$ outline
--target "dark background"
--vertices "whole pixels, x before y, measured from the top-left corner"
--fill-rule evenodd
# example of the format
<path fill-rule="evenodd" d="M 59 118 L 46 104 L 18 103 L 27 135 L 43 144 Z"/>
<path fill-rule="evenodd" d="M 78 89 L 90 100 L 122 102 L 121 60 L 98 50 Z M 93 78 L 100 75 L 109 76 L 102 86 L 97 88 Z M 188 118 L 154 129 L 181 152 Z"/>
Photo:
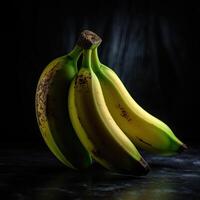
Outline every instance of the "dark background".
<path fill-rule="evenodd" d="M 37 126 L 34 107 L 34 98 L 37 82 L 44 67 L 53 59 L 69 52 L 73 47 L 81 31 L 85 29 L 90 29 L 102 37 L 103 41 L 99 49 L 100 58 L 103 63 L 113 68 L 120 77 L 133 97 L 142 107 L 168 124 L 177 136 L 187 144 L 197 143 L 200 138 L 198 130 L 199 124 L 198 113 L 199 101 L 198 96 L 199 90 L 198 83 L 200 34 L 199 27 L 199 6 L 191 3 L 178 2 L 158 3 L 154 1 L 132 1 L 125 0 L 121 1 L 101 1 L 97 3 L 88 1 L 79 2 L 57 1 L 52 2 L 38 1 L 19 2 L 9 5 L 9 12 L 3 16 L 3 23 L 4 27 L 2 31 L 5 35 L 2 48 L 6 54 L 1 65 L 4 72 L 1 77 L 3 81 L 1 93 L 4 102 L 1 109 L 6 111 L 3 116 L 2 129 L 3 140 L 6 145 L 10 143 L 30 142 L 34 145 L 43 145 L 43 141 Z"/>

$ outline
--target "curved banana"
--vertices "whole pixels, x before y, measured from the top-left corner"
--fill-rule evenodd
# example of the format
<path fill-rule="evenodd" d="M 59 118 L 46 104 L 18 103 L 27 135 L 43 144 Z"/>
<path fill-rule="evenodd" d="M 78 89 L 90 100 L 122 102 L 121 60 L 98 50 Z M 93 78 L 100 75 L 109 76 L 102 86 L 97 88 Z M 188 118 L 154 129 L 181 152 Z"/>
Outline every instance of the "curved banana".
<path fill-rule="evenodd" d="M 80 169 L 88 167 L 92 162 L 91 158 L 89 154 L 82 145 L 79 140 L 72 126 L 69 118 L 67 106 L 66 102 L 67 98 L 67 92 L 69 88 L 70 84 L 74 77 L 77 72 L 77 63 L 78 59 L 82 52 L 82 48 L 80 46 L 76 45 L 74 49 L 68 54 L 64 56 L 58 58 L 49 63 L 44 70 L 41 75 L 37 86 L 35 98 L 35 105 L 37 121 L 42 135 L 47 145 L 54 155 L 64 164 L 71 168 L 76 169 Z"/>
<path fill-rule="evenodd" d="M 164 155 L 171 155 L 182 150 L 187 148 L 174 134 L 170 128 L 164 123 L 160 120 L 151 115 L 138 105 L 128 92 L 123 84 L 115 72 L 109 68 L 104 65 L 100 63 L 98 56 L 97 48 L 95 48 L 92 53 L 92 67 L 98 78 L 100 82 L 106 103 L 109 110 L 112 116 L 118 125 L 122 130 L 135 145 L 149 151 L 157 153 Z"/>
<path fill-rule="evenodd" d="M 145 174 L 149 171 L 149 167 L 146 161 L 144 160 L 135 147 L 128 138 L 121 130 L 117 125 L 110 114 L 106 105 L 101 88 L 100 84 L 96 76 L 91 67 L 91 54 L 92 50 L 88 49 L 83 52 L 83 59 L 82 66 L 78 74 L 72 83 L 69 90 L 69 112 L 72 124 L 80 140 L 85 147 L 91 154 L 94 159 L 103 166 L 108 169 L 113 170 L 120 172 L 141 175 Z"/>

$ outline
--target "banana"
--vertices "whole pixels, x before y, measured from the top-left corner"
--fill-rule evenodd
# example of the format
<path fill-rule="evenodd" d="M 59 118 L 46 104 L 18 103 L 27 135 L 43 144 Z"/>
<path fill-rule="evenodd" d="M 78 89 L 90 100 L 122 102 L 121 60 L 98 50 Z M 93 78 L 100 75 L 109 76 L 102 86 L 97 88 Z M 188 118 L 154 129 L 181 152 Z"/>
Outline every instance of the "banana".
<path fill-rule="evenodd" d="M 82 52 L 82 46 L 76 45 L 72 51 L 66 55 L 61 57 L 57 58 L 48 64 L 42 73 L 39 79 L 37 86 L 35 98 L 35 102 L 36 116 L 39 128 L 44 140 L 49 148 L 56 157 L 64 164 L 69 167 L 73 169 L 82 169 L 86 168 L 91 165 L 92 161 L 91 157 L 87 151 L 83 146 L 79 140 L 74 130 L 70 121 L 66 102 L 67 98 L 67 92 L 69 88 L 70 84 L 74 77 L 77 72 L 77 63 L 78 59 Z"/>
<path fill-rule="evenodd" d="M 149 172 L 149 167 L 146 161 L 142 157 L 133 144 L 117 125 L 113 119 L 107 107 L 105 102 L 100 84 L 96 76 L 91 67 L 91 53 L 99 38 L 95 36 L 97 35 L 91 33 L 91 37 L 87 39 L 94 45 L 89 48 L 84 50 L 82 64 L 81 68 L 71 84 L 69 91 L 68 102 L 68 106 L 70 118 L 73 126 L 80 140 L 84 146 L 96 161 L 109 170 L 113 170 L 119 172 L 132 174 L 139 175 L 143 175 Z"/>
<path fill-rule="evenodd" d="M 144 149 L 151 152 L 158 153 L 162 155 L 172 155 L 183 150 L 187 148 L 174 134 L 170 128 L 163 122 L 157 118 L 153 116 L 147 112 L 140 106 L 136 102 L 131 96 L 115 72 L 108 67 L 100 63 L 98 56 L 97 46 L 92 52 L 92 67 L 94 71 L 100 82 L 105 100 L 108 108 L 113 118 L 121 129 L 136 146 Z"/>

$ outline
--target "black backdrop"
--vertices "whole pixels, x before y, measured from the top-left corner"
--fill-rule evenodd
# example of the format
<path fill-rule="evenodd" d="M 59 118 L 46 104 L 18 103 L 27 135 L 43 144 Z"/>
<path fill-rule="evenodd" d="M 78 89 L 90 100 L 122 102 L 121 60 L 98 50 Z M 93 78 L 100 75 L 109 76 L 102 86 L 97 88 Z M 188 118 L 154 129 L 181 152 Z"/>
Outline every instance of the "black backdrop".
<path fill-rule="evenodd" d="M 197 116 L 198 112 L 198 87 L 199 49 L 199 9 L 197 5 L 187 3 L 157 3 L 149 1 L 133 1 L 123 0 L 123 2 L 117 1 L 101 1 L 98 3 L 87 1 L 80 2 L 56 1 L 52 2 L 36 1 L 17 2 L 10 6 L 10 11 L 4 24 L 6 28 L 2 29 L 6 36 L 3 42 L 8 53 L 4 59 L 5 64 L 3 68 L 9 75 L 9 80 L 2 87 L 3 98 L 6 105 L 3 104 L 2 109 L 7 108 L 4 116 L 5 122 L 1 124 L 4 128 L 2 133 L 5 137 L 5 142 L 9 142 L 32 141 L 36 145 L 42 141 L 36 122 L 34 106 L 34 98 L 36 86 L 39 76 L 45 66 L 54 58 L 65 54 L 71 50 L 80 32 L 84 29 L 89 29 L 95 32 L 101 36 L 103 40 L 99 51 L 102 62 L 113 68 L 121 78 L 136 101 L 148 111 L 164 121 L 174 130 L 175 134 L 185 142 L 196 141 L 200 138 L 198 130 L 199 125 Z"/>

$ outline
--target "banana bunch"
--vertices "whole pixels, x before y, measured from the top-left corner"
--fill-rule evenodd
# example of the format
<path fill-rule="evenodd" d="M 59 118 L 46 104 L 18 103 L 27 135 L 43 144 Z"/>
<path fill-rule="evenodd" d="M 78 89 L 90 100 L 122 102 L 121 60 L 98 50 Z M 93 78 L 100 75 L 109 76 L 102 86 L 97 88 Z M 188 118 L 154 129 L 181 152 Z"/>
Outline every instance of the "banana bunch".
<path fill-rule="evenodd" d="M 143 175 L 147 174 L 150 168 L 148 164 L 139 152 L 136 147 L 155 153 L 163 155 L 173 155 L 187 148 L 174 134 L 170 128 L 165 123 L 151 115 L 139 106 L 131 96 L 115 72 L 100 62 L 98 56 L 98 48 L 101 42 L 101 38 L 91 31 L 85 30 L 81 34 L 77 43 L 72 51 L 68 54 L 52 61 L 43 71 L 37 86 L 35 103 L 37 120 L 42 135 L 48 147 L 59 160 L 70 168 L 77 169 L 84 169 L 89 167 L 92 163 L 92 158 L 101 165 L 106 168 L 117 172 L 138 175 Z M 79 71 L 77 65 L 78 59 L 82 53 L 82 63 Z"/>

